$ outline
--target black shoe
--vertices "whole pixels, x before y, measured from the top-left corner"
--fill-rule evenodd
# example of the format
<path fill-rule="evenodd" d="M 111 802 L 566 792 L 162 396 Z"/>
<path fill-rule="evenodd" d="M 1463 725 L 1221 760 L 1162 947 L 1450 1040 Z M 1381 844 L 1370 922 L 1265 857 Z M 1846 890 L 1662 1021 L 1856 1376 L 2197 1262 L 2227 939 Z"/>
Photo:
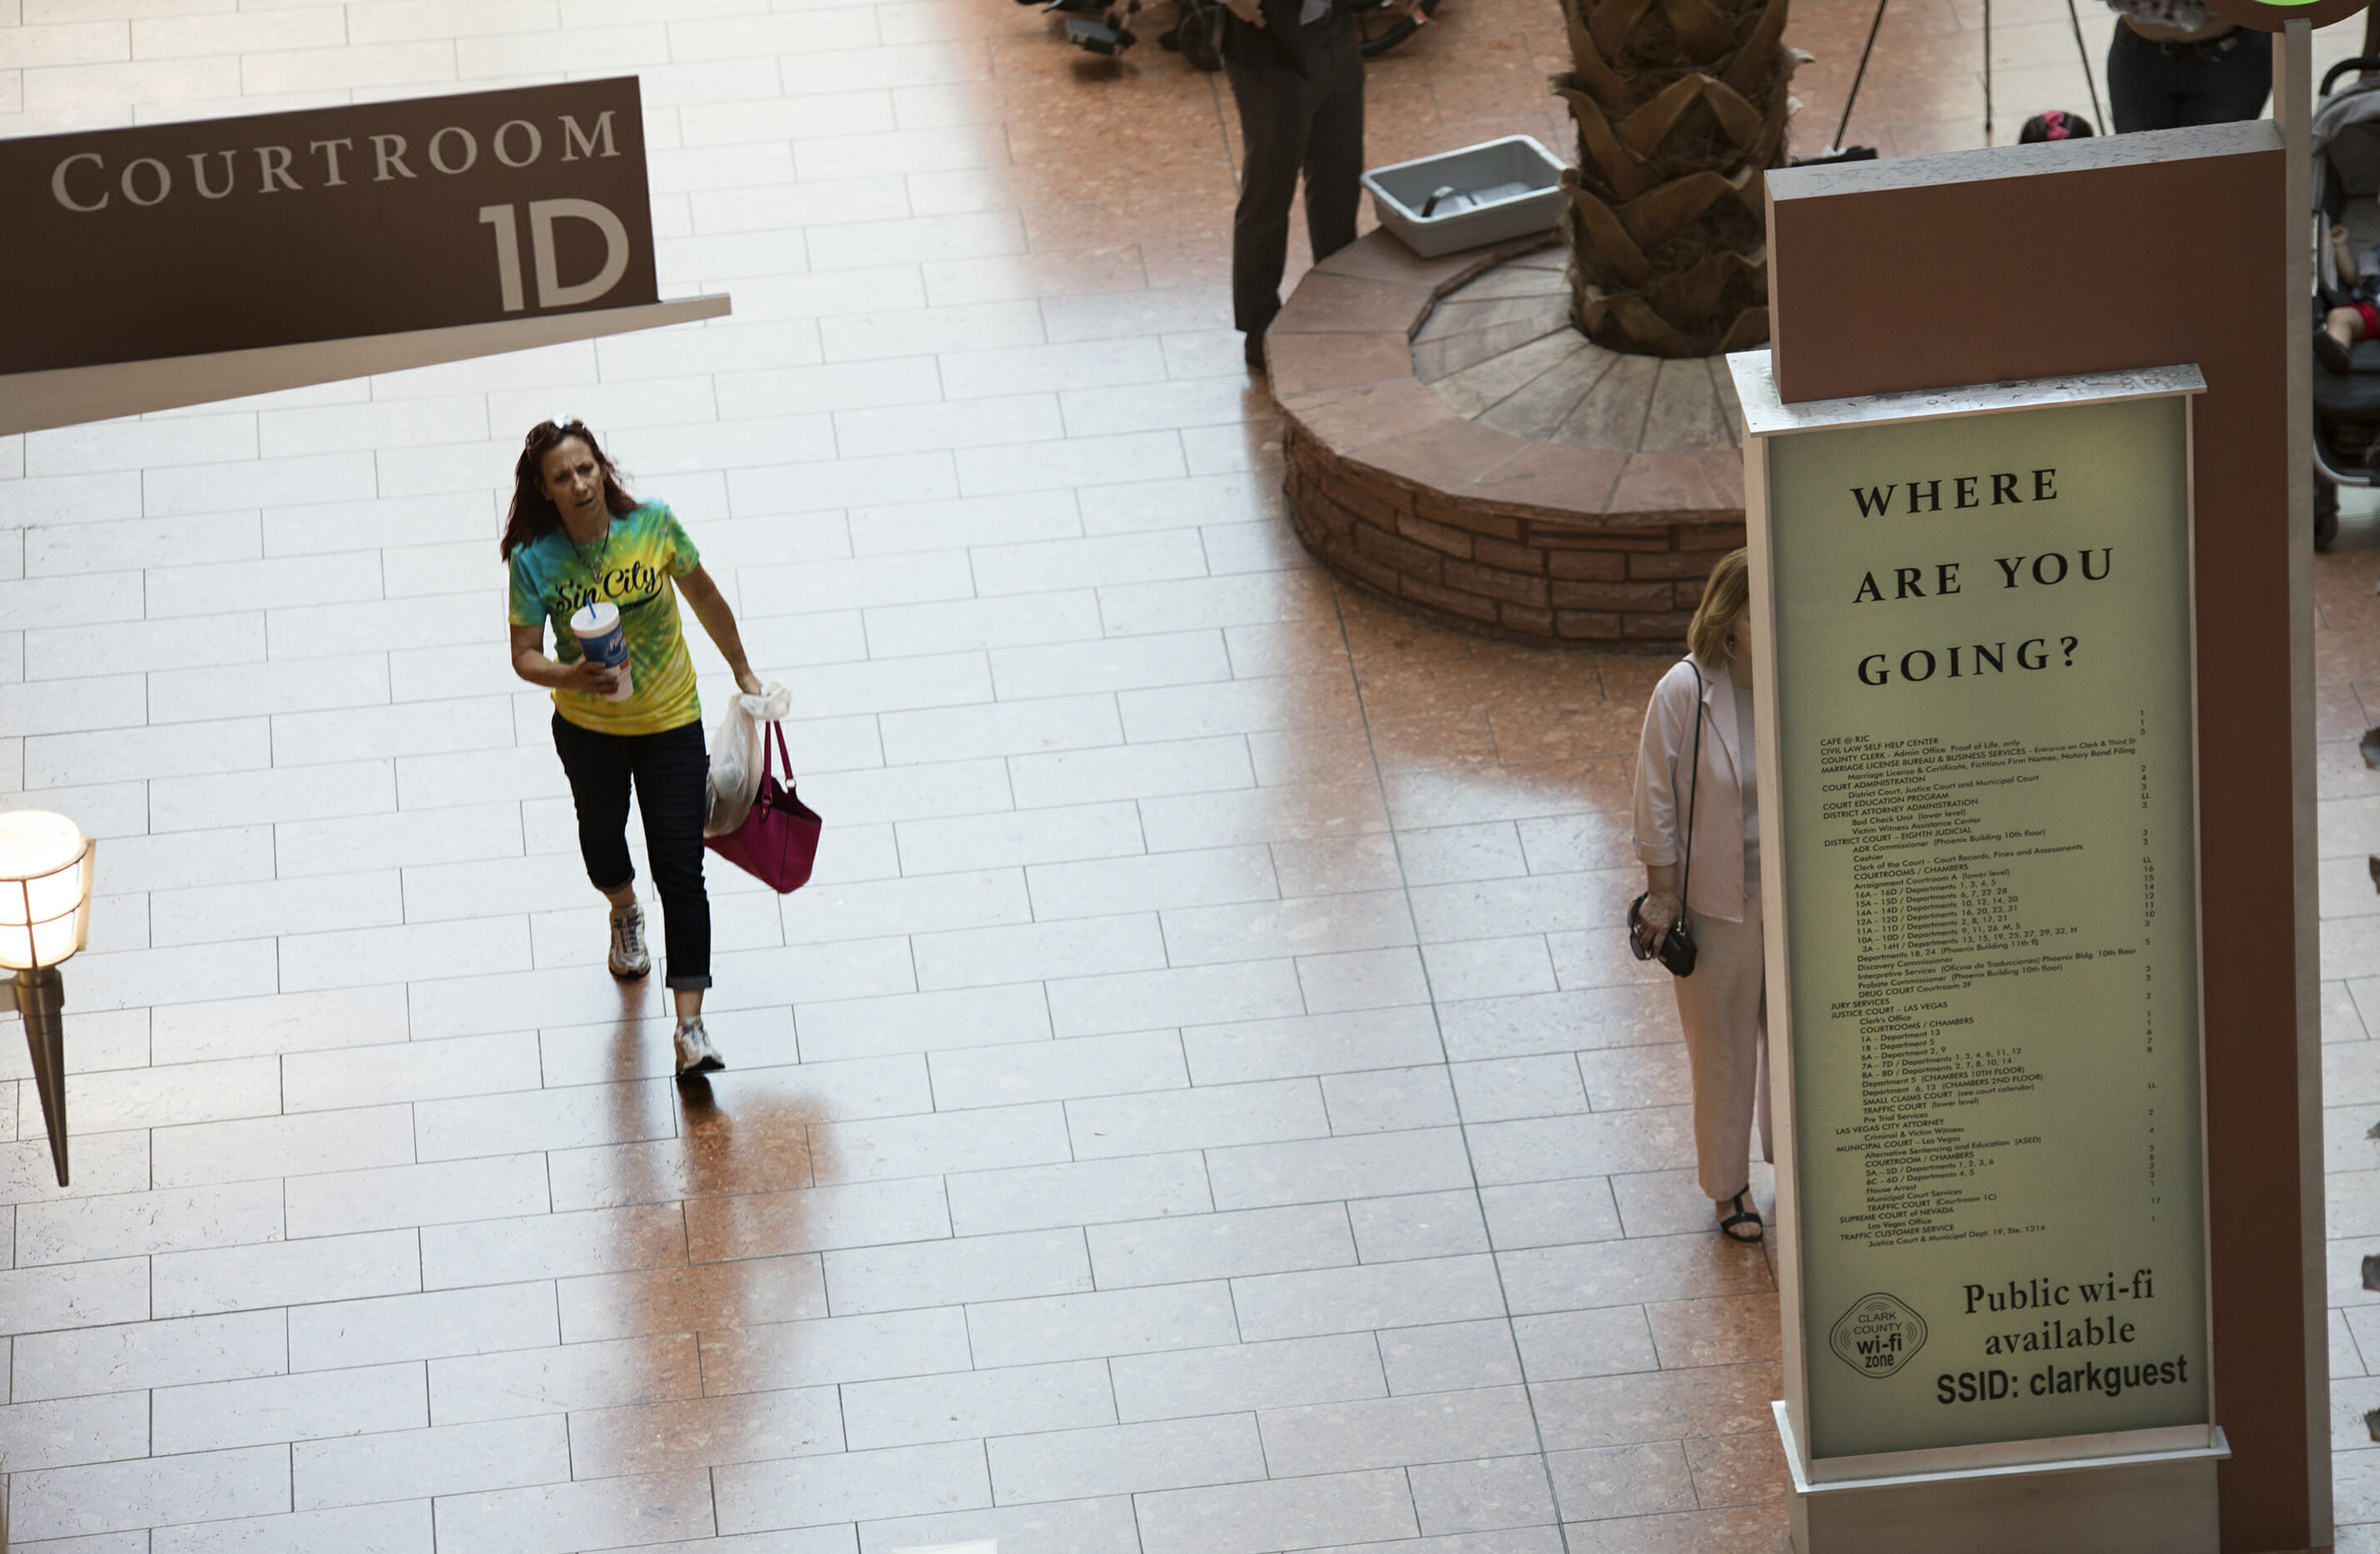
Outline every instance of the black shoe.
<path fill-rule="evenodd" d="M 1258 373 L 1264 373 L 1267 369 L 1264 349 L 1265 333 L 1261 330 L 1247 331 L 1245 336 L 1244 356 L 1246 365 L 1250 369 Z"/>
<path fill-rule="evenodd" d="M 2319 364 L 2333 374 L 2347 375 L 2351 371 L 2351 357 L 2350 348 L 2340 343 L 2325 329 L 2316 329 L 2313 335 L 2313 353 Z"/>
<path fill-rule="evenodd" d="M 1722 1200 L 1720 1208 L 1734 1211 L 1720 1215 L 1717 1225 L 1723 1236 L 1740 1243 L 1755 1243 L 1763 1239 L 1763 1224 L 1757 1211 L 1746 1204 L 1749 1187 L 1734 1195 L 1730 1200 Z"/>

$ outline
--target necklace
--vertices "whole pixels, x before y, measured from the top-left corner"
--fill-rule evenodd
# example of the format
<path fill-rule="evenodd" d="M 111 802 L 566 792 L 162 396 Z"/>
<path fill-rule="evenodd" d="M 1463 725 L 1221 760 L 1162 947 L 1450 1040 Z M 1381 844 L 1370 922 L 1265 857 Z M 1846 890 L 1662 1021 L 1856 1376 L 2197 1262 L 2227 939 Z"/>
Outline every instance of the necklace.
<path fill-rule="evenodd" d="M 613 526 L 607 512 L 603 532 L 592 562 L 589 560 L 588 547 L 570 536 L 571 542 L 582 563 L 589 568 L 592 582 L 599 595 L 602 589 L 604 574 L 608 564 L 608 548 Z M 568 537 L 566 524 L 564 531 Z"/>

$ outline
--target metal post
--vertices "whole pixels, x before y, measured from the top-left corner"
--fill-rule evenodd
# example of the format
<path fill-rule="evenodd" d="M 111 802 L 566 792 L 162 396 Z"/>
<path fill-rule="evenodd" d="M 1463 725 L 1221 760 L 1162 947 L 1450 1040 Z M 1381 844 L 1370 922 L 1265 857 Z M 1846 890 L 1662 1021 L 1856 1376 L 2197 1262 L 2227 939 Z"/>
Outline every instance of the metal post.
<path fill-rule="evenodd" d="M 2325 1547 L 2333 1539 L 2327 1333 L 2319 969 L 2320 963 L 2313 643 L 2312 414 L 2313 247 L 2322 232 L 2314 210 L 2310 122 L 2314 108 L 2310 19 L 2285 22 L 2273 51 L 2273 111 L 2284 141 L 2286 290 L 2277 312 L 2285 340 L 2289 452 L 2287 516 L 2289 595 L 2295 958 L 2297 1002 L 2295 1038 L 2301 1119 L 2300 1172 L 2307 1392 L 2306 1459 L 2310 1544 Z"/>
<path fill-rule="evenodd" d="M 2113 127 L 2101 105 L 2093 62 L 2079 24 L 2079 13 L 2074 0 L 2067 0 L 2070 27 L 2077 49 L 2093 110 L 2095 134 L 2104 135 L 2113 133 Z"/>
<path fill-rule="evenodd" d="M 1836 136 L 1825 153 L 1830 156 L 1840 154 L 1843 150 L 1849 122 L 1876 42 L 1888 0 L 1879 0 L 1844 107 Z"/>
<path fill-rule="evenodd" d="M 15 985 L 16 1001 L 23 1020 L 36 1088 L 40 1098 L 58 1185 L 68 1185 L 68 1150 L 63 1020 L 63 984 L 59 972 L 53 967 L 17 971 Z"/>
<path fill-rule="evenodd" d="M 1994 145 L 1992 62 L 1992 12 L 1991 0 L 1983 0 L 1983 36 L 1984 138 L 1986 148 Z"/>

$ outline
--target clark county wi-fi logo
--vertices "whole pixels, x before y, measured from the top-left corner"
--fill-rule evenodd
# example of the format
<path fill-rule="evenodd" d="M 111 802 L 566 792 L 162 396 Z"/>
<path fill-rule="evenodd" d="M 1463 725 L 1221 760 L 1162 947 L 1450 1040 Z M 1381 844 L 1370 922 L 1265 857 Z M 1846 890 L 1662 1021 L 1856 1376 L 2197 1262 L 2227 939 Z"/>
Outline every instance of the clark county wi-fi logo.
<path fill-rule="evenodd" d="M 1893 1375 L 1922 1349 L 1927 1338 L 1926 1323 L 1912 1308 L 1892 1295 L 1877 1292 L 1862 1297 L 1833 1325 L 1829 1345 L 1838 1356 L 1862 1375 L 1879 1379 Z"/>

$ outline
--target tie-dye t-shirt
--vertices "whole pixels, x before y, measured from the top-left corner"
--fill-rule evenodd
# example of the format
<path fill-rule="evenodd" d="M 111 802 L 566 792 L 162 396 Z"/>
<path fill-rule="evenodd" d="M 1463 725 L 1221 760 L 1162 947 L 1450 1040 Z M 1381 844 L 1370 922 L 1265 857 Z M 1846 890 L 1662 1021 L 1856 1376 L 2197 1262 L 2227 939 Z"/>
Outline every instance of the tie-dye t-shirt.
<path fill-rule="evenodd" d="M 596 693 L 557 689 L 551 693 L 560 717 L 576 726 L 603 733 L 639 735 L 674 729 L 700 719 L 694 669 L 683 638 L 674 578 L 685 576 L 699 563 L 697 548 L 674 514 L 661 502 L 648 502 L 613 520 L 605 540 L 581 548 L 560 527 L 513 551 L 508 619 L 516 627 L 553 623 L 557 657 L 568 665 L 583 656 L 567 622 L 574 612 L 597 599 L 615 604 L 624 622 L 633 683 L 633 695 L 615 703 Z"/>

